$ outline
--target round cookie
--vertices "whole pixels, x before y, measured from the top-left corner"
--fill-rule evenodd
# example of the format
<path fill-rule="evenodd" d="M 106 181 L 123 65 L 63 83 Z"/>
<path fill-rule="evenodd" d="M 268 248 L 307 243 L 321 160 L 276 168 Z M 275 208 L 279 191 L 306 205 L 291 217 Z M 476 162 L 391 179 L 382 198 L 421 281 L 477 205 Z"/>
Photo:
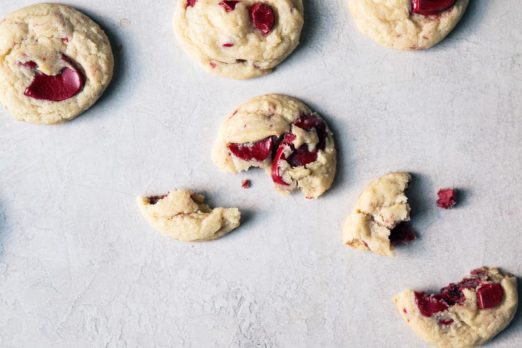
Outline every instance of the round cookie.
<path fill-rule="evenodd" d="M 277 190 L 284 193 L 299 189 L 303 192 L 306 198 L 316 198 L 329 189 L 334 179 L 336 170 L 336 151 L 332 132 L 322 118 L 297 99 L 283 95 L 269 94 L 251 99 L 227 116 L 220 128 L 212 153 L 213 162 L 224 171 L 235 173 L 254 167 L 265 168 L 270 174 Z"/>
<path fill-rule="evenodd" d="M 469 348 L 481 345 L 488 341 L 504 329 L 510 323 L 514 316 L 518 305 L 517 282 L 514 276 L 502 273 L 499 269 L 495 268 L 482 267 L 471 272 L 471 274 L 458 283 L 453 283 L 442 289 L 436 294 L 429 294 L 412 290 L 405 290 L 394 297 L 393 301 L 401 315 L 413 331 L 427 342 L 441 348 Z"/>
<path fill-rule="evenodd" d="M 107 87 L 112 77 L 114 61 L 109 40 L 100 27 L 88 17 L 71 7 L 55 4 L 37 4 L 13 12 L 0 22 L 0 103 L 18 120 L 41 124 L 54 124 L 72 119 L 93 105 Z"/>
<path fill-rule="evenodd" d="M 406 172 L 394 172 L 375 179 L 363 190 L 351 212 L 347 217 L 343 226 L 343 241 L 346 246 L 353 248 L 371 252 L 385 256 L 394 256 L 394 245 L 410 241 L 415 238 L 415 234 L 403 223 L 410 220 L 410 213 L 411 209 L 405 192 L 411 179 L 411 175 Z"/>
<path fill-rule="evenodd" d="M 178 240 L 188 242 L 193 242 L 214 240 L 223 236 L 240 226 L 240 211 L 236 208 L 211 208 L 206 204 L 204 196 L 185 189 L 171 190 L 167 195 L 161 196 L 138 197 L 138 205 L 143 215 L 148 222 L 158 230 L 163 233 Z"/>
<path fill-rule="evenodd" d="M 268 73 L 288 56 L 298 46 L 303 23 L 303 9 L 302 0 L 265 0 L 261 1 L 253 0 L 230 1 L 208 0 L 177 0 L 174 18 L 174 29 L 179 40 L 183 47 L 208 70 L 215 74 L 235 79 L 247 79 L 263 75 Z"/>
<path fill-rule="evenodd" d="M 361 32 L 380 44 L 384 46 L 402 50 L 418 50 L 430 48 L 442 40 L 450 33 L 460 20 L 468 6 L 469 0 L 349 0 L 349 8 L 356 25 Z"/>

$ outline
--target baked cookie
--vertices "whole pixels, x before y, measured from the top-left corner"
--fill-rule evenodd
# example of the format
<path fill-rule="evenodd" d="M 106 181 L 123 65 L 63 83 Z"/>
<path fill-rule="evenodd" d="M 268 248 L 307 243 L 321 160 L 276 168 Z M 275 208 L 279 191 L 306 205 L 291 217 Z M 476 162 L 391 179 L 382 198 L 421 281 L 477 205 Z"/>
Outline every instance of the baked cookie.
<path fill-rule="evenodd" d="M 303 192 L 306 198 L 315 199 L 329 189 L 334 179 L 336 170 L 336 153 L 333 135 L 324 120 L 297 99 L 282 95 L 270 94 L 253 98 L 228 115 L 220 128 L 212 153 L 213 162 L 223 171 L 235 173 L 254 167 L 265 168 L 270 174 L 277 190 L 284 193 L 299 189 Z"/>
<path fill-rule="evenodd" d="M 174 20 L 174 29 L 181 44 L 191 55 L 202 63 L 205 68 L 218 75 L 236 79 L 245 79 L 260 76 L 268 73 L 288 56 L 298 46 L 303 23 L 303 9 L 302 0 L 265 0 L 261 1 L 251 0 L 232 1 L 208 0 L 177 0 Z"/>
<path fill-rule="evenodd" d="M 0 101 L 6 109 L 19 120 L 41 124 L 54 124 L 72 119 L 93 105 L 108 85 L 112 77 L 114 60 L 109 40 L 100 27 L 89 18 L 71 7 L 55 4 L 37 4 L 13 12 L 0 22 Z"/>
<path fill-rule="evenodd" d="M 386 256 L 393 256 L 395 245 L 415 239 L 415 234 L 405 222 L 410 220 L 410 207 L 405 192 L 411 179 L 411 174 L 404 172 L 394 172 L 378 178 L 370 183 L 360 195 L 353 209 L 346 219 L 343 228 L 343 241 L 346 246 L 367 251 Z"/>
<path fill-rule="evenodd" d="M 498 269 L 483 267 L 470 272 L 472 273 L 457 284 L 453 283 L 442 289 L 436 294 L 430 294 L 409 290 L 405 290 L 394 297 L 393 301 L 401 315 L 416 334 L 432 345 L 443 348 L 467 348 L 482 345 L 503 330 L 510 323 L 514 316 L 518 305 L 517 282 L 515 276 L 504 274 Z"/>
<path fill-rule="evenodd" d="M 204 196 L 185 189 L 170 191 L 167 195 L 161 196 L 138 197 L 138 205 L 143 215 L 151 225 L 161 232 L 178 240 L 188 242 L 206 241 L 219 238 L 232 231 L 240 225 L 240 211 L 236 208 L 216 208 L 212 209 L 206 204 L 204 204 Z"/>
<path fill-rule="evenodd" d="M 380 44 L 384 46 L 402 50 L 417 50 L 430 48 L 442 40 L 450 33 L 460 20 L 468 5 L 469 0 L 349 0 L 349 8 L 356 25 L 361 32 Z"/>

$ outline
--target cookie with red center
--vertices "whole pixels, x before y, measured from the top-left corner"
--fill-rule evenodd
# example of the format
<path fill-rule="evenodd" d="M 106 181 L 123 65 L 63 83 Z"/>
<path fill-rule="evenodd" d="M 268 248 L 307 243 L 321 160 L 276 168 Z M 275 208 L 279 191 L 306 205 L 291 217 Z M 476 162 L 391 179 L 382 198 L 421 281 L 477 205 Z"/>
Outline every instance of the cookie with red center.
<path fill-rule="evenodd" d="M 71 7 L 55 4 L 38 4 L 21 9 L 10 14 L 0 24 L 0 101 L 6 109 L 18 119 L 32 123 L 51 124 L 69 120 L 77 116 L 94 104 L 106 88 L 112 78 L 114 61 L 109 40 L 100 27 L 88 17 Z"/>
<path fill-rule="evenodd" d="M 336 153 L 333 135 L 324 120 L 297 99 L 282 95 L 271 94 L 254 98 L 242 105 L 226 117 L 219 131 L 212 153 L 213 162 L 224 171 L 235 173 L 254 167 L 263 168 L 268 172 L 278 191 L 285 193 L 300 189 L 307 198 L 316 198 L 329 189 L 334 179 L 336 170 Z"/>
<path fill-rule="evenodd" d="M 386 256 L 393 256 L 395 245 L 408 243 L 416 238 L 416 234 L 406 222 L 410 220 L 410 206 L 405 192 L 411 179 L 411 174 L 404 172 L 394 172 L 373 180 L 363 191 L 358 198 L 353 209 L 347 217 L 343 226 L 343 241 L 346 246 Z"/>
<path fill-rule="evenodd" d="M 174 29 L 181 45 L 192 57 L 198 61 L 208 70 L 218 75 L 236 79 L 245 79 L 260 76 L 270 72 L 290 54 L 298 46 L 303 25 L 303 7 L 302 0 L 225 0 L 221 1 L 209 0 L 178 0 L 174 18 Z"/>
<path fill-rule="evenodd" d="M 503 273 L 497 268 L 482 267 L 471 272 L 471 274 L 458 283 L 453 283 L 443 288 L 438 293 L 433 293 L 410 290 L 405 290 L 394 297 L 393 301 L 403 318 L 416 334 L 429 343 L 438 347 L 472 347 L 484 344 L 505 328 L 510 323 L 514 316 L 518 305 L 517 282 L 514 276 Z"/>
<path fill-rule="evenodd" d="M 205 197 L 190 190 L 184 189 L 171 190 L 167 195 L 148 196 L 138 197 L 138 205 L 142 214 L 149 223 L 156 229 L 164 234 L 181 241 L 190 242 L 196 242 L 213 240 L 222 237 L 240 226 L 240 211 L 236 208 L 211 208 L 205 203 Z"/>
<path fill-rule="evenodd" d="M 356 25 L 361 32 L 380 44 L 384 46 L 402 50 L 417 50 L 430 48 L 445 38 L 459 22 L 466 10 L 469 0 L 399 0 L 395 1 L 383 0 L 349 0 L 349 8 Z"/>

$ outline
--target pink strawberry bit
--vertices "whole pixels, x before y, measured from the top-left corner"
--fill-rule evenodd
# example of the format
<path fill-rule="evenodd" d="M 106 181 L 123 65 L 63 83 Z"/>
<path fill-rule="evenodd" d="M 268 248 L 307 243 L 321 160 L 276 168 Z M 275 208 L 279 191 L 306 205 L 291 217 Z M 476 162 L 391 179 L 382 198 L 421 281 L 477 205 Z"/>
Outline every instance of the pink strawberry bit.
<path fill-rule="evenodd" d="M 228 47 L 226 48 L 231 47 L 232 47 L 235 45 L 232 43 L 225 43 L 224 42 L 223 47 Z"/>
<path fill-rule="evenodd" d="M 264 3 L 258 2 L 249 8 L 250 18 L 255 28 L 256 28 L 264 35 L 268 35 L 272 30 L 275 24 L 275 15 L 273 9 L 268 5 Z"/>
<path fill-rule="evenodd" d="M 187 0 L 185 8 L 192 7 L 194 7 L 197 1 L 198 0 Z"/>
<path fill-rule="evenodd" d="M 149 204 L 154 205 L 158 203 L 158 202 L 168 196 L 166 194 L 164 195 L 151 196 L 147 197 L 147 200 Z"/>
<path fill-rule="evenodd" d="M 64 44 L 68 44 L 69 42 L 69 38 L 65 37 L 61 39 Z"/>
<path fill-rule="evenodd" d="M 488 309 L 493 308 L 499 305 L 502 301 L 504 294 L 502 286 L 498 283 L 486 283 L 481 285 L 477 289 L 477 304 L 480 309 Z"/>
<path fill-rule="evenodd" d="M 75 62 L 70 58 L 62 54 L 62 60 L 70 65 L 61 69 L 58 75 L 52 76 L 47 75 L 37 70 L 37 65 L 33 63 L 27 66 L 36 71 L 32 83 L 24 90 L 24 95 L 36 99 L 56 102 L 66 100 L 71 98 L 78 94 L 83 89 L 85 82 L 85 77 Z"/>
<path fill-rule="evenodd" d="M 244 143 L 240 144 L 236 143 L 232 143 L 228 144 L 228 148 L 234 156 L 246 161 L 251 161 L 253 160 L 261 162 L 265 160 L 271 156 L 275 147 L 277 146 L 277 137 L 271 136 L 258 141 L 253 143 Z"/>
<path fill-rule="evenodd" d="M 227 0 L 223 0 L 218 4 L 224 8 L 226 12 L 229 12 L 234 11 L 236 6 L 239 1 Z"/>
<path fill-rule="evenodd" d="M 456 199 L 456 190 L 451 188 L 447 188 L 445 189 L 440 189 L 437 194 L 438 198 L 436 203 L 439 208 L 447 209 L 451 208 L 455 206 L 457 202 Z"/>
<path fill-rule="evenodd" d="M 418 14 L 426 16 L 433 15 L 437 15 L 449 9 L 455 5 L 456 0 L 412 0 L 412 13 Z"/>
<path fill-rule="evenodd" d="M 439 326 L 447 326 L 451 325 L 454 321 L 453 319 L 442 319 L 438 320 L 438 322 Z"/>

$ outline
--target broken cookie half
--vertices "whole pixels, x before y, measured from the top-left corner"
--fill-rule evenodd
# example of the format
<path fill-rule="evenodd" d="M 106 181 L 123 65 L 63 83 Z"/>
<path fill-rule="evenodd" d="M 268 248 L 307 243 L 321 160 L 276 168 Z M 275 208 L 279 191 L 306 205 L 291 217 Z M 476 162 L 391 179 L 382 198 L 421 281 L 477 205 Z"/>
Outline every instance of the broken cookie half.
<path fill-rule="evenodd" d="M 495 268 L 482 267 L 474 270 L 459 283 L 453 283 L 441 289 L 439 293 L 428 293 L 411 290 L 405 290 L 394 297 L 393 301 L 403 318 L 416 334 L 430 344 L 440 347 L 462 348 L 473 347 L 484 344 L 504 329 L 511 321 L 515 315 L 518 303 L 517 282 L 514 276 L 502 273 L 499 269 Z"/>
<path fill-rule="evenodd" d="M 394 172 L 378 178 L 370 183 L 360 195 L 353 209 L 346 219 L 343 228 L 343 241 L 346 246 L 367 251 L 386 256 L 393 256 L 394 245 L 404 243 L 415 239 L 415 234 L 406 222 L 410 220 L 410 206 L 405 193 L 412 176 L 406 172 Z"/>
<path fill-rule="evenodd" d="M 138 205 L 143 215 L 152 226 L 161 232 L 178 240 L 188 242 L 206 241 L 219 238 L 232 231 L 240 225 L 240 211 L 236 208 L 211 208 L 204 202 L 205 198 L 204 196 L 185 189 L 171 190 L 167 195 L 159 196 L 138 197 Z"/>

